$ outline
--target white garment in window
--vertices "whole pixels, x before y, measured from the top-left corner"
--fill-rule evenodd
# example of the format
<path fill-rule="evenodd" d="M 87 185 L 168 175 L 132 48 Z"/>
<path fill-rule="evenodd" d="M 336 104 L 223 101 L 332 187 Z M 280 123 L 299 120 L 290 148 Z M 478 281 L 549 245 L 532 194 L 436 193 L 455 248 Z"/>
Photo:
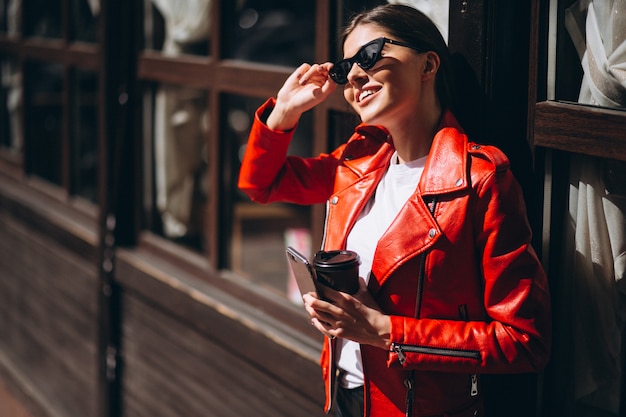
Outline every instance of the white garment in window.
<path fill-rule="evenodd" d="M 584 156 L 574 156 L 571 161 L 569 203 L 569 215 L 566 226 L 563 274 L 571 278 L 566 285 L 574 287 L 574 339 L 571 347 L 574 353 L 574 395 L 576 401 L 599 410 L 598 415 L 603 415 L 607 412 L 619 415 L 622 374 L 624 367 L 621 342 L 626 318 L 626 195 L 610 192 L 606 182 L 616 172 L 606 168 L 608 163 L 616 164 L 617 169 L 623 169 L 624 164 L 616 161 L 604 161 Z M 566 26 L 579 54 L 584 72 L 579 98 L 580 103 L 626 109 L 626 0 L 579 0 L 566 11 Z"/>

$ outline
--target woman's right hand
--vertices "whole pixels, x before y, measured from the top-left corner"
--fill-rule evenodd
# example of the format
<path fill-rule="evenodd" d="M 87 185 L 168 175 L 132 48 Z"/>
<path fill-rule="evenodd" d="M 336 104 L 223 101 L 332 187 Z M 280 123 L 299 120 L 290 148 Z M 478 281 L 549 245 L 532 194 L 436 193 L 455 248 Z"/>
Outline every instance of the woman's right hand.
<path fill-rule="evenodd" d="M 328 74 L 333 64 L 329 62 L 322 64 L 303 64 L 294 71 L 287 79 L 277 94 L 276 104 L 268 118 L 266 124 L 270 129 L 285 131 L 292 129 L 296 126 L 301 115 L 326 99 L 336 89 L 337 84 L 331 80 Z"/>

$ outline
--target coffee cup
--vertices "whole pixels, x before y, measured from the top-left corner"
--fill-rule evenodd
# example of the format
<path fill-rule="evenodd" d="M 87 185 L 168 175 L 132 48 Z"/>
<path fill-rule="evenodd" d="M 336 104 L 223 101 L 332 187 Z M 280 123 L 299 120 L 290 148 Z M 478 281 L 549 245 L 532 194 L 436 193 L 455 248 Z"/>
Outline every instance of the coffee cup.
<path fill-rule="evenodd" d="M 359 289 L 359 268 L 360 260 L 359 255 L 355 252 L 347 250 L 333 250 L 331 251 L 320 251 L 316 253 L 312 263 L 315 270 L 318 282 L 333 289 L 350 294 L 355 294 Z"/>

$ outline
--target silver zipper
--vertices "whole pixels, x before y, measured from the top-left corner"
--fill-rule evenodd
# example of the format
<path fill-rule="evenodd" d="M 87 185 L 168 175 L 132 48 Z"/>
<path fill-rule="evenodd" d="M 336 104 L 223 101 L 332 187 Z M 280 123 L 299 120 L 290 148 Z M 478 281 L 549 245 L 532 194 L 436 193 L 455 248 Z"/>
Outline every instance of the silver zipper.
<path fill-rule="evenodd" d="M 415 318 L 419 318 L 421 314 L 422 295 L 425 276 L 425 264 L 427 251 L 420 254 L 419 265 L 418 280 L 416 292 L 416 298 L 414 316 Z M 415 395 L 414 378 L 414 371 L 412 370 L 405 382 L 405 386 L 407 387 L 406 402 L 406 417 L 411 417 Z M 403 345 L 392 343 L 392 348 L 397 354 L 399 362 L 404 365 L 406 361 L 406 356 L 403 350 Z M 427 205 L 430 213 L 433 217 L 436 209 L 437 201 L 436 197 L 433 197 L 432 201 Z"/>
<path fill-rule="evenodd" d="M 398 355 L 398 359 L 401 364 L 406 363 L 406 353 L 417 353 L 451 357 L 473 359 L 477 360 L 480 359 L 480 352 L 475 350 L 468 350 L 432 347 L 402 344 L 392 343 L 392 350 Z"/>
<path fill-rule="evenodd" d="M 479 391 L 478 388 L 478 378 L 477 374 L 470 374 L 470 396 L 473 397 L 478 396 Z M 467 309 L 467 305 L 462 303 L 458 308 L 460 318 L 465 321 L 469 321 L 469 315 Z"/>
<path fill-rule="evenodd" d="M 477 374 L 472 374 L 471 377 L 471 383 L 470 396 L 473 397 L 478 396 L 479 391 L 478 390 L 478 378 Z"/>
<path fill-rule="evenodd" d="M 406 408 L 405 417 L 411 417 L 412 413 L 414 398 L 414 371 L 411 371 L 408 378 L 404 382 L 407 389 L 406 404 Z"/>

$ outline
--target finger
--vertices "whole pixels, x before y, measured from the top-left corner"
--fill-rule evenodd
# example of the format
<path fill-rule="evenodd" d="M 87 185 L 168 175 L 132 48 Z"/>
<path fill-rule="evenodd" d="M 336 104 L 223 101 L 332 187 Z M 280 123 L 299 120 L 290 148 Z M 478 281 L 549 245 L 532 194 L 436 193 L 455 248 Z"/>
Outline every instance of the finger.
<path fill-rule="evenodd" d="M 317 319 L 312 319 L 311 324 L 321 333 L 332 339 L 336 337 L 333 333 L 333 330 L 330 324 L 328 323 L 323 322 Z"/>
<path fill-rule="evenodd" d="M 290 81 L 294 81 L 298 83 L 300 83 L 301 78 L 308 72 L 311 66 L 311 65 L 307 63 L 303 63 L 289 76 L 288 80 Z"/>
<path fill-rule="evenodd" d="M 322 310 L 317 309 L 310 305 L 305 304 L 305 309 L 311 318 L 312 319 L 316 319 L 323 323 L 334 323 L 338 321 L 338 318 L 332 314 L 329 313 Z"/>
<path fill-rule="evenodd" d="M 299 80 L 300 84 L 303 85 L 307 84 L 309 82 L 319 82 L 320 84 L 324 82 L 328 79 L 328 66 L 321 64 L 312 64 L 308 69 L 302 76 Z"/>

